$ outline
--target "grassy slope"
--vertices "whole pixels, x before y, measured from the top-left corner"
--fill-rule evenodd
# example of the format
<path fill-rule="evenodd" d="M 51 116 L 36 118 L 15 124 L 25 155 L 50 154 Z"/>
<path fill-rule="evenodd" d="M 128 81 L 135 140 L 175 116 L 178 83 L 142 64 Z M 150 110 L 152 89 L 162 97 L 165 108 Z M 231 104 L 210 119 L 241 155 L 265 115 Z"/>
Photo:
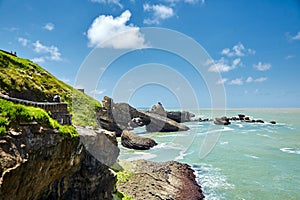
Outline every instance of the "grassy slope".
<path fill-rule="evenodd" d="M 62 102 L 68 103 L 68 108 L 71 114 L 73 114 L 73 124 L 81 126 L 98 126 L 94 117 L 95 113 L 95 108 L 102 106 L 98 101 L 57 79 L 55 77 L 38 65 L 29 60 L 13 56 L 4 52 L 0 51 L 0 91 L 6 91 L 11 97 L 21 98 L 34 101 L 42 101 L 44 102 L 51 101 L 55 93 L 58 93 L 61 97 Z M 76 110 L 76 112 L 72 111 Z"/>

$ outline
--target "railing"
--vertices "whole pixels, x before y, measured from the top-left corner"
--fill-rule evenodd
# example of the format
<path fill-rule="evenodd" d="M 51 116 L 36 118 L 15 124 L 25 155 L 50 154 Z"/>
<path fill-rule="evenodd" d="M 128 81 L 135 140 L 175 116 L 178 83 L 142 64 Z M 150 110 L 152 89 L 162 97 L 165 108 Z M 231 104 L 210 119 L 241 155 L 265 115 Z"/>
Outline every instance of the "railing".
<path fill-rule="evenodd" d="M 10 97 L 6 95 L 4 95 L 0 93 L 0 98 L 4 99 L 5 100 L 24 105 L 29 106 L 37 107 L 51 112 L 51 117 L 55 119 L 61 124 L 73 124 L 71 123 L 71 119 L 72 115 L 68 113 L 68 105 L 67 103 L 53 102 L 37 102 L 26 100 Z"/>

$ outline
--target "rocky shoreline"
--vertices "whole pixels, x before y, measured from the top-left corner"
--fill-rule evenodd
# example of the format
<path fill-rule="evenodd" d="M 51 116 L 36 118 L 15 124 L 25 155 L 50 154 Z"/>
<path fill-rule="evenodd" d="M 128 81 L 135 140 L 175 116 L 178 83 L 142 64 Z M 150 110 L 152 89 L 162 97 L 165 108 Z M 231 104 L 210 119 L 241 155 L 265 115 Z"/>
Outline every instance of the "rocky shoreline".
<path fill-rule="evenodd" d="M 163 162 L 154 162 L 143 160 L 135 160 L 137 161 L 126 162 L 124 161 L 120 164 L 125 167 L 123 169 L 132 173 L 131 177 L 127 180 L 116 185 L 118 190 L 127 194 L 137 200 L 147 199 L 152 200 L 170 199 L 177 200 L 187 199 L 190 200 L 200 200 L 205 198 L 202 192 L 201 186 L 198 185 L 195 179 L 194 171 L 189 165 L 180 163 L 175 161 Z"/>

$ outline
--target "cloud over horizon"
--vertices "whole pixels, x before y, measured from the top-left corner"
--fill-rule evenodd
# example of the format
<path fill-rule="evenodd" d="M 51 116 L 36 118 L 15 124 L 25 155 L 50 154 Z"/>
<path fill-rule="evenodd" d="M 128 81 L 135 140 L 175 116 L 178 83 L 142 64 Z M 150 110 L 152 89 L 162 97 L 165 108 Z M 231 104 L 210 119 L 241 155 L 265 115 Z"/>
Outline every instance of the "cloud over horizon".
<path fill-rule="evenodd" d="M 126 49 L 136 49 L 146 47 L 145 40 L 143 35 L 140 31 L 140 28 L 135 26 L 132 24 L 127 25 L 131 17 L 131 13 L 129 10 L 125 10 L 120 16 L 114 17 L 111 15 L 101 15 L 94 19 L 87 32 L 87 37 L 89 41 L 88 46 L 91 47 L 105 48 Z"/>

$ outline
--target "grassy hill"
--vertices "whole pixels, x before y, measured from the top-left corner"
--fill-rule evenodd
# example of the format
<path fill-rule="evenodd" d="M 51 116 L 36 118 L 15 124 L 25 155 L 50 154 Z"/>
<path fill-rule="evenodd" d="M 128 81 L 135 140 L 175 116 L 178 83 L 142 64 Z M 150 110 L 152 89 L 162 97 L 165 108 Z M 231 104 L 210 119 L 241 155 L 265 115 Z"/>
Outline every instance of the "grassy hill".
<path fill-rule="evenodd" d="M 61 96 L 61 101 L 68 103 L 69 112 L 73 115 L 72 121 L 74 125 L 85 126 L 98 126 L 94 117 L 95 113 L 95 109 L 100 107 L 101 105 L 98 101 L 59 80 L 41 67 L 27 59 L 20 58 L 9 54 L 0 50 L 0 92 L 5 91 L 9 96 L 22 99 L 41 102 L 51 102 L 56 93 Z M 72 111 L 76 109 L 76 113 Z"/>

